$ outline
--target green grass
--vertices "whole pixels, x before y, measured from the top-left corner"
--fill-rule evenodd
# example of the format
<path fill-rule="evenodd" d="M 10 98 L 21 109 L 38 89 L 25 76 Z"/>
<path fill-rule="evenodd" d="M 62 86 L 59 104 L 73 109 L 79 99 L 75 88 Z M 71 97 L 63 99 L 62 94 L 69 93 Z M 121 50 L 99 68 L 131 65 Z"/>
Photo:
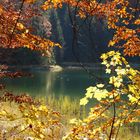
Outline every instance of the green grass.
<path fill-rule="evenodd" d="M 66 129 L 66 131 L 69 131 L 70 127 L 69 122 L 69 120 L 74 118 L 81 119 L 85 118 L 88 114 L 87 109 L 89 106 L 87 108 L 85 107 L 81 107 L 79 104 L 80 99 L 78 98 L 76 98 L 72 99 L 71 97 L 67 96 L 61 96 L 57 97 L 53 95 L 46 97 L 46 102 L 47 106 L 48 106 L 54 110 L 59 111 L 62 115 L 62 117 L 63 123 Z M 117 140 L 140 140 L 140 124 L 136 123 L 137 124 L 131 124 L 131 125 L 120 128 L 120 129 Z"/>
<path fill-rule="evenodd" d="M 78 119 L 82 119 L 87 116 L 86 108 L 81 106 L 80 107 L 79 101 L 80 103 L 80 99 L 78 98 L 72 98 L 68 96 L 64 96 L 62 95 L 58 97 L 56 97 L 55 95 L 51 95 L 47 97 L 45 98 L 47 99 L 42 98 L 41 100 L 40 98 L 41 102 L 46 102 L 46 105 L 50 108 L 56 111 L 59 111 L 62 115 L 62 122 L 67 129 L 69 127 L 69 123 L 70 119 L 76 118 Z"/>

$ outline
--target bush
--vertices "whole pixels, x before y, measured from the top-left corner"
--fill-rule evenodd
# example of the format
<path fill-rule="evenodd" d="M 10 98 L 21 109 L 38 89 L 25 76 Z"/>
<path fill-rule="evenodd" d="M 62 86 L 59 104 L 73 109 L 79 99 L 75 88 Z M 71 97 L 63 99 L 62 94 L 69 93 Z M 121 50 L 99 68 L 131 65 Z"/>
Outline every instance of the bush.
<path fill-rule="evenodd" d="M 34 101 L 31 97 L 26 95 L 16 96 L 10 93 L 7 93 L 2 96 L 1 95 L 0 106 L 1 106 L 0 111 L 0 128 L 1 130 L 0 135 L 0 139 L 13 140 L 31 139 L 40 140 L 50 140 L 54 139 L 58 140 L 61 139 L 63 131 L 63 127 L 61 123 L 60 122 L 61 117 L 60 113 L 52 110 L 48 108 L 45 104 L 41 104 L 40 102 Z"/>

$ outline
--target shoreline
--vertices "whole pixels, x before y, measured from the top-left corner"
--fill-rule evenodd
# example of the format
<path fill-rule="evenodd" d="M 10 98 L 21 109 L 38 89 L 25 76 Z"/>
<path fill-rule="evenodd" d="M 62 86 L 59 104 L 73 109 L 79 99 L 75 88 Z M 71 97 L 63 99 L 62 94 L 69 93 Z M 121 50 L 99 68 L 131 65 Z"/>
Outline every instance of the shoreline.
<path fill-rule="evenodd" d="M 84 68 L 82 67 L 84 66 L 85 68 L 91 70 L 99 69 L 103 69 L 106 67 L 104 66 L 100 63 L 84 63 L 82 64 L 84 65 L 82 66 L 78 63 L 67 62 L 69 63 L 64 62 L 66 63 L 56 64 L 57 65 L 61 67 L 65 70 L 65 69 L 68 70 L 70 69 L 75 70 L 79 70 Z M 18 70 L 25 71 L 40 70 L 49 70 L 51 65 L 8 65 L 8 69 L 11 71 Z M 137 69 L 140 69 L 140 64 L 136 63 L 137 64 L 131 63 L 130 62 L 130 66 L 131 66 Z"/>

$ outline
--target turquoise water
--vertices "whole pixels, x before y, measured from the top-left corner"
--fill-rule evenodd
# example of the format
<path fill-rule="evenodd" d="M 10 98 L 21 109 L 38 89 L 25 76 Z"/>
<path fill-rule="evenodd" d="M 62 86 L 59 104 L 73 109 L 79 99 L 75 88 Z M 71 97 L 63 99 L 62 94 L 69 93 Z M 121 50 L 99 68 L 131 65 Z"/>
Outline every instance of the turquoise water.
<path fill-rule="evenodd" d="M 96 82 L 95 77 L 93 77 L 82 69 L 64 69 L 63 71 L 59 72 L 53 72 L 49 71 L 41 70 L 32 71 L 33 77 L 24 77 L 12 79 L 8 78 L 3 79 L 2 82 L 6 85 L 8 90 L 15 92 L 13 93 L 21 94 L 26 93 L 34 97 L 41 96 L 47 96 L 51 94 L 53 94 L 57 96 L 61 95 L 65 95 L 73 97 L 83 97 L 87 87 L 88 87 L 95 84 Z M 92 73 L 96 75 L 98 75 L 102 77 L 104 76 L 102 70 L 100 69 L 94 69 L 96 70 L 92 70 Z"/>
<path fill-rule="evenodd" d="M 98 82 L 101 83 L 105 83 L 107 80 L 108 76 L 106 75 L 103 67 L 99 65 L 95 65 L 90 69 L 90 74 L 83 69 L 79 67 L 75 67 L 65 68 L 60 72 L 54 72 L 46 70 L 45 68 L 43 69 L 40 67 L 36 67 L 26 68 L 26 71 L 30 72 L 33 76 L 31 77 L 23 77 L 11 79 L 10 78 L 0 79 L 0 84 L 1 82 L 5 84 L 7 89 L 14 92 L 15 93 L 19 94 L 23 94 L 25 93 L 30 95 L 34 97 L 38 97 L 43 96 L 41 97 L 46 97 L 49 95 L 53 95 L 57 96 L 64 95 L 72 97 L 79 97 L 79 98 L 83 97 L 86 91 L 86 87 L 87 88 L 94 85 Z M 139 69 L 136 64 L 135 68 Z M 101 78 L 102 79 L 98 79 L 97 76 Z"/>

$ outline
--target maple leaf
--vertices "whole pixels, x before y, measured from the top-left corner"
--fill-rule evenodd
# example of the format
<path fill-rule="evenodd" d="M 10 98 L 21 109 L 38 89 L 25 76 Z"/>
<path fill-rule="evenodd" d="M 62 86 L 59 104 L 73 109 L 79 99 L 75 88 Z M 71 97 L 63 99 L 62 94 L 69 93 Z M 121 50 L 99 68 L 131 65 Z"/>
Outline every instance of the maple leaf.
<path fill-rule="evenodd" d="M 96 90 L 96 92 L 94 94 L 94 98 L 95 98 L 99 101 L 104 98 L 108 97 L 108 92 L 105 88 L 104 90 Z"/>
<path fill-rule="evenodd" d="M 138 101 L 138 99 L 129 94 L 128 97 L 131 102 L 134 103 Z"/>
<path fill-rule="evenodd" d="M 80 105 L 84 105 L 83 106 L 87 104 L 88 103 L 88 99 L 86 98 L 82 98 L 80 101 Z"/>

